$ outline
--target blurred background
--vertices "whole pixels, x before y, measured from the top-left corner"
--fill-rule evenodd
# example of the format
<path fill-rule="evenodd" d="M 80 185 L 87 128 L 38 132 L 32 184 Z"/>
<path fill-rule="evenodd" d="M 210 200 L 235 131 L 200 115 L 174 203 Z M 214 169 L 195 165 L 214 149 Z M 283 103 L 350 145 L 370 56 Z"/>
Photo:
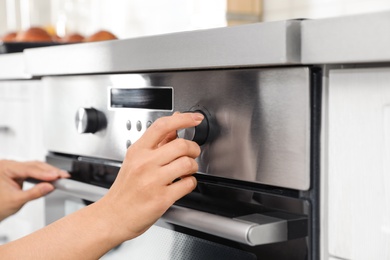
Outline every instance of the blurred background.
<path fill-rule="evenodd" d="M 13 31 L 25 30 L 33 26 L 43 27 L 51 33 L 62 37 L 68 33 L 79 33 L 83 35 L 89 35 L 99 30 L 107 30 L 113 33 L 119 38 L 125 38 L 192 30 L 238 25 L 238 24 L 299 18 L 319 18 L 378 11 L 390 9 L 390 1 L 386 0 L 211 0 L 166 0 L 162 1 L 156 0 L 0 0 L 0 35 Z"/>

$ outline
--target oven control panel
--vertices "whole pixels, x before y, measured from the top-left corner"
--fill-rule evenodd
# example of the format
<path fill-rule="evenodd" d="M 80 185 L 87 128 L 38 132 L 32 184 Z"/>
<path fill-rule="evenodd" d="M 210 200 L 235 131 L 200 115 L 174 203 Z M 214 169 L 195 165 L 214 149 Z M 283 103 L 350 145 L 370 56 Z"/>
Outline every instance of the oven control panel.
<path fill-rule="evenodd" d="M 93 108 L 87 108 L 81 107 L 76 111 L 75 122 L 75 126 L 79 134 L 95 133 L 98 131 L 103 130 L 106 126 L 106 121 L 104 113 Z M 193 110 L 184 112 L 195 112 L 202 113 L 205 117 L 203 121 L 197 126 L 189 128 L 179 130 L 177 134 L 178 138 L 182 138 L 196 142 L 200 146 L 206 143 L 211 135 L 210 124 L 210 120 L 211 116 L 207 113 L 200 110 Z M 142 122 L 139 120 L 135 123 L 135 127 L 138 132 L 141 132 L 143 128 Z M 127 120 L 126 125 L 127 130 L 132 130 L 132 126 L 133 124 L 131 120 Z M 130 147 L 132 143 L 131 140 L 126 140 L 126 148 Z M 146 128 L 150 127 L 153 121 L 148 121 L 146 124 Z"/>
<path fill-rule="evenodd" d="M 205 118 L 200 125 L 192 128 L 178 130 L 178 137 L 196 141 L 201 147 L 201 153 L 198 159 L 199 173 L 214 176 L 300 190 L 308 190 L 310 186 L 310 132 L 311 126 L 310 95 L 311 73 L 309 68 L 303 67 L 281 68 L 162 72 L 137 74 L 92 75 L 43 77 L 46 98 L 45 121 L 45 141 L 48 151 L 84 157 L 122 162 L 128 148 L 138 140 L 150 125 L 161 117 L 171 115 L 175 112 L 197 111 L 204 114 Z"/>
<path fill-rule="evenodd" d="M 105 128 L 106 126 L 106 121 L 105 116 L 102 112 L 97 110 L 93 108 L 90 108 L 80 107 L 77 111 L 75 119 L 76 128 L 78 133 L 82 134 L 87 133 L 94 133 Z"/>
<path fill-rule="evenodd" d="M 192 111 L 187 111 L 190 112 L 196 112 L 200 113 L 204 115 L 204 120 L 197 126 L 180 130 L 178 132 L 178 138 L 182 138 L 196 142 L 200 146 L 206 143 L 206 142 L 209 138 L 211 130 L 210 129 L 210 124 L 209 122 L 211 117 L 208 113 L 204 112 L 201 110 L 194 110 Z"/>

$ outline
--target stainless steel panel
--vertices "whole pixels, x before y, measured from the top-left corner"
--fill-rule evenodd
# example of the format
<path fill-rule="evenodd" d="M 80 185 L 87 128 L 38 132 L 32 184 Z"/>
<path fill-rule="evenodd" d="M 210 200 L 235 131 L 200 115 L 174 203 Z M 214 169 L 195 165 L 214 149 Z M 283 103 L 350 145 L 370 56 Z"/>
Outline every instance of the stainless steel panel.
<path fill-rule="evenodd" d="M 333 18 L 310 20 L 306 20 L 301 23 L 302 47 L 302 64 L 317 64 L 379 62 L 390 61 L 390 34 L 386 33 L 390 27 L 390 11 L 385 12 L 355 15 Z"/>
<path fill-rule="evenodd" d="M 300 215 L 289 217 L 288 219 L 270 216 L 256 213 L 254 214 L 230 218 L 179 206 L 173 205 L 166 211 L 160 220 L 168 223 L 173 224 L 203 232 L 247 245 L 254 246 L 285 241 L 288 241 L 288 225 L 287 221 L 303 219 Z M 91 201 L 96 201 L 105 195 L 108 189 L 95 186 L 67 179 L 62 179 L 52 182 L 57 190 L 73 197 L 84 199 Z"/>
<path fill-rule="evenodd" d="M 172 87 L 174 95 L 174 110 L 185 111 L 195 106 L 208 112 L 215 123 L 211 129 L 215 130 L 213 139 L 202 146 L 202 152 L 198 160 L 200 166 L 199 173 L 222 177 L 302 190 L 307 190 L 310 186 L 309 160 L 310 144 L 310 72 L 307 67 L 278 69 L 260 69 L 163 73 L 83 76 L 65 77 L 49 77 L 44 79 L 46 90 L 46 118 L 45 135 L 47 147 L 50 151 L 122 161 L 127 150 L 127 143 L 134 143 L 144 132 L 148 124 L 165 115 L 170 115 L 174 111 L 157 111 L 145 109 L 117 108 L 109 108 L 109 87 L 122 88 Z M 92 134 L 78 134 L 75 124 L 75 115 L 80 107 L 92 107 L 102 112 L 106 116 L 107 128 Z M 127 121 L 131 122 L 132 127 L 129 131 Z M 143 128 L 139 131 L 136 127 L 137 123 Z"/>
<path fill-rule="evenodd" d="M 79 198 L 91 201 L 96 201 L 103 197 L 106 193 L 107 193 L 108 189 L 97 186 L 84 183 L 68 179 L 60 179 L 53 182 L 52 183 L 56 188 L 57 189 L 69 194 L 70 195 Z"/>
<path fill-rule="evenodd" d="M 193 232 L 189 229 L 185 232 L 177 228 L 179 227 L 165 222 L 160 219 L 157 224 L 148 229 L 145 233 L 138 237 L 127 241 L 118 247 L 112 250 L 100 259 L 145 259 L 156 260 L 154 259 L 179 260 L 185 259 L 192 260 L 202 260 L 207 259 L 220 260 L 269 259 L 305 259 L 305 250 L 301 247 L 306 248 L 305 238 L 290 240 L 286 242 L 270 244 L 254 247 L 229 241 L 231 243 L 222 243 L 217 239 L 213 241 L 207 238 L 200 236 L 198 232 Z M 71 196 L 59 190 L 57 190 L 45 197 L 46 207 L 46 220 L 50 223 L 81 208 L 85 205 L 81 200 Z M 268 250 L 270 246 L 275 246 L 273 252 L 270 257 Z M 266 249 L 259 252 L 259 249 L 266 247 Z M 275 251 L 280 253 L 275 255 Z"/>
<path fill-rule="evenodd" d="M 208 213 L 177 206 L 172 206 L 164 215 L 161 219 L 170 223 L 175 224 L 207 233 L 234 241 L 253 246 L 286 241 L 288 240 L 288 236 L 287 220 L 267 216 L 260 214 L 255 214 L 248 216 L 244 216 L 233 219 Z"/>
<path fill-rule="evenodd" d="M 217 260 L 254 260 L 258 259 L 255 254 L 246 251 L 242 249 L 238 249 L 189 235 L 164 228 L 155 225 L 139 237 L 128 241 L 123 244 L 117 249 L 110 252 L 101 258 L 102 260 L 119 259 L 166 260 L 204 260 L 208 259 Z"/>
<path fill-rule="evenodd" d="M 56 75 L 94 73 L 109 73 L 160 70 L 206 68 L 264 65 L 291 64 L 297 64 L 300 60 L 300 21 L 290 20 L 220 28 L 137 38 L 94 43 L 86 43 L 25 50 L 27 71 L 34 75 Z"/>

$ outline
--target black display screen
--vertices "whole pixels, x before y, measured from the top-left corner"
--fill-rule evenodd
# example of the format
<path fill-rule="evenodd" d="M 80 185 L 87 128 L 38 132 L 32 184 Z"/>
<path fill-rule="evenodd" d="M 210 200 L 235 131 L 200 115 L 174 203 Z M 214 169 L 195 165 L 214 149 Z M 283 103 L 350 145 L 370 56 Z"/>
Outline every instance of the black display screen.
<path fill-rule="evenodd" d="M 111 107 L 118 108 L 133 108 L 144 109 L 167 110 L 173 110 L 173 88 L 139 88 L 129 89 L 111 88 Z"/>

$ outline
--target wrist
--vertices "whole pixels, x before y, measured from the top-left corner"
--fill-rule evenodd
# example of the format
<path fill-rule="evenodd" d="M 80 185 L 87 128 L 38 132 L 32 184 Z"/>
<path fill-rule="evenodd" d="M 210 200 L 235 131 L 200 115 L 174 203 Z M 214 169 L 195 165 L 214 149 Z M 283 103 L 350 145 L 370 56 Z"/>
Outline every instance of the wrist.
<path fill-rule="evenodd" d="M 122 243 L 131 238 L 132 237 L 128 238 L 126 230 L 123 225 L 120 217 L 111 203 L 104 197 L 103 198 L 90 205 L 90 212 L 87 214 L 94 214 L 95 218 L 99 223 L 100 231 L 105 241 L 110 241 L 114 247 Z"/>

